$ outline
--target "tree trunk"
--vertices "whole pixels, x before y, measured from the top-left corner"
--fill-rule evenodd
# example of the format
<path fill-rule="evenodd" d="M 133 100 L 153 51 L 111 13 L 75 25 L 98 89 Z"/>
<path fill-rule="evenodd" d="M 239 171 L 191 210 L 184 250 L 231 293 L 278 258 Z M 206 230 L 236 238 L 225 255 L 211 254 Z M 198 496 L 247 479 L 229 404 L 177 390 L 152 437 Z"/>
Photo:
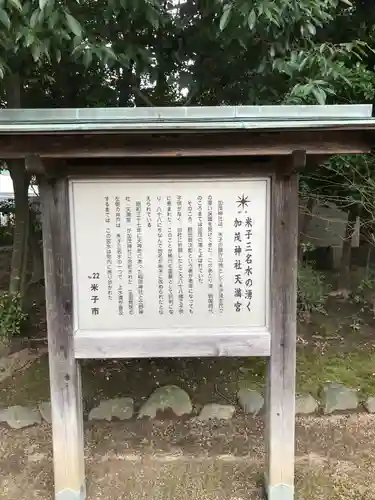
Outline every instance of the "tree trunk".
<path fill-rule="evenodd" d="M 32 254 L 32 275 L 29 283 L 37 283 L 41 281 L 44 277 L 44 270 L 43 263 L 42 250 L 35 227 L 36 219 L 36 215 L 34 210 L 30 207 L 30 232 L 29 234 L 30 250 Z"/>
<path fill-rule="evenodd" d="M 22 301 L 25 289 L 26 279 L 29 226 L 29 212 L 28 189 L 30 180 L 29 175 L 26 171 L 24 160 L 16 159 L 12 160 L 8 160 L 7 163 L 11 177 L 13 181 L 15 210 L 15 223 L 13 241 L 13 248 L 11 264 L 11 271 L 9 287 L 10 294 L 20 293 Z M 6 89 L 8 108 L 21 108 L 21 91 L 22 85 L 19 75 L 14 74 L 8 77 Z"/>
<path fill-rule="evenodd" d="M 9 287 L 9 292 L 12 294 L 20 293 L 22 301 L 25 290 L 28 254 L 29 220 L 29 204 L 28 197 L 29 177 L 25 169 L 25 165 L 23 160 L 12 160 L 8 162 L 9 170 L 13 181 L 15 206 L 15 222 L 13 240 L 13 248 L 11 264 L 11 271 Z"/>
<path fill-rule="evenodd" d="M 304 214 L 299 232 L 299 237 L 298 260 L 302 264 L 304 251 L 303 246 L 304 241 L 305 241 L 309 225 L 313 215 L 313 211 L 315 204 L 315 198 L 310 196 L 307 201 L 306 210 Z"/>
<path fill-rule="evenodd" d="M 351 258 L 352 238 L 355 230 L 355 226 L 358 214 L 358 205 L 354 205 L 350 207 L 348 214 L 348 219 L 346 227 L 345 235 L 342 247 L 342 253 L 339 272 L 337 295 L 340 295 L 344 297 L 348 297 L 350 293 L 351 283 L 350 277 L 351 265 Z"/>

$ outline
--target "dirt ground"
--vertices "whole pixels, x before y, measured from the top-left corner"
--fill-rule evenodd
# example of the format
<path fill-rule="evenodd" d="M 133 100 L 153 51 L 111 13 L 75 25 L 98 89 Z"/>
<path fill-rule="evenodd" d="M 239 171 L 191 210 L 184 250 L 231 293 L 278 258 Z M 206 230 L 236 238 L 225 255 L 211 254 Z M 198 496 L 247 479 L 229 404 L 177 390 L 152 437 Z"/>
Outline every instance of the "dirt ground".
<path fill-rule="evenodd" d="M 261 476 L 264 462 L 263 425 L 261 419 L 236 419 L 228 423 L 202 424 L 194 421 L 175 423 L 158 421 L 148 422 L 113 423 L 86 427 L 86 455 L 88 500 L 225 500 L 258 500 L 262 499 Z M 375 471 L 375 416 L 360 414 L 351 416 L 312 417 L 297 419 L 296 500 L 375 500 L 375 490 L 372 484 Z M 17 432 L 0 426 L 0 498 L 6 500 L 53 500 L 53 480 L 51 460 L 51 438 L 50 427 L 45 425 Z"/>
<path fill-rule="evenodd" d="M 203 424 L 193 420 L 182 422 L 165 421 L 116 423 L 85 425 L 88 500 L 258 500 L 263 498 L 261 483 L 264 466 L 263 425 L 261 418 L 246 418 L 240 412 L 228 423 Z M 265 382 L 266 363 L 262 358 L 236 359 L 116 360 L 83 362 L 83 385 L 85 414 L 102 399 L 119 396 L 130 396 L 135 398 L 135 412 L 155 388 L 167 384 L 177 384 L 188 392 L 192 400 L 195 415 L 206 402 L 235 403 L 237 389 L 244 385 L 262 390 Z M 375 416 L 361 413 L 350 416 L 338 415 L 297 419 L 296 482 L 296 500 L 375 500 L 375 489 L 372 484 L 375 473 Z M 336 381 L 358 390 L 362 401 L 369 395 L 375 395 L 375 353 L 374 318 L 367 309 L 353 301 L 342 301 L 332 298 L 327 305 L 327 315 L 314 315 L 310 323 L 298 325 L 297 390 L 317 397 L 326 381 Z M 0 423 L 0 500 L 53 500 L 53 480 L 50 426 L 45 424 L 20 431 L 11 430 Z M 34 406 L 49 399 L 48 356 L 42 356 L 27 369 L 0 383 L 0 408 L 17 404 Z M 45 344 L 46 330 L 43 308 L 34 307 L 27 339 L 15 339 L 13 348 L 15 352 L 27 344 L 39 348 Z"/>

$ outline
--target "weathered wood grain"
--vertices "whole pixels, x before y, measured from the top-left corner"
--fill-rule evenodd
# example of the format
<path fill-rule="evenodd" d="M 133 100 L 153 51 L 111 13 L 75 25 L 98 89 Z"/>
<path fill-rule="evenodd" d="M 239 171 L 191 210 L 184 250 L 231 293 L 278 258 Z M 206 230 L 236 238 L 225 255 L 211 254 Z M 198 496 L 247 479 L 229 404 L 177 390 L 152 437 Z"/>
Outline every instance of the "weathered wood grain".
<path fill-rule="evenodd" d="M 44 179 L 41 183 L 41 194 L 43 235 L 48 336 L 52 416 L 55 492 L 57 500 L 82 500 L 85 496 L 83 433 L 82 399 L 81 388 L 80 367 L 74 356 L 72 309 L 72 281 L 68 193 L 68 180 L 49 182 Z"/>
<path fill-rule="evenodd" d="M 0 135 L 0 157 L 4 159 L 19 158 L 35 155 L 46 158 L 150 157 L 177 158 L 185 157 L 236 156 L 289 155 L 302 147 L 308 155 L 356 154 L 370 152 L 373 140 L 360 130 L 316 130 L 307 131 L 272 131 L 259 133 L 259 131 L 218 131 L 207 133 L 187 133 L 145 134 L 129 133 L 125 134 L 103 133 L 80 134 L 72 133 L 9 135 Z"/>
<path fill-rule="evenodd" d="M 259 356 L 270 356 L 270 334 L 266 332 L 244 332 L 240 333 L 230 332 L 211 334 L 203 333 L 198 331 L 188 334 L 178 334 L 164 335 L 160 332 L 149 331 L 147 335 L 141 332 L 94 332 L 90 334 L 86 332 L 76 333 L 74 341 L 76 358 L 142 358 L 205 357 Z"/>
<path fill-rule="evenodd" d="M 296 298 L 298 223 L 298 174 L 286 175 L 280 173 L 274 176 L 272 188 L 272 254 L 271 277 L 271 353 L 267 391 L 267 423 L 266 436 L 267 462 L 266 485 L 269 500 L 290 500 L 294 499 L 295 407 L 295 375 L 296 353 Z"/>

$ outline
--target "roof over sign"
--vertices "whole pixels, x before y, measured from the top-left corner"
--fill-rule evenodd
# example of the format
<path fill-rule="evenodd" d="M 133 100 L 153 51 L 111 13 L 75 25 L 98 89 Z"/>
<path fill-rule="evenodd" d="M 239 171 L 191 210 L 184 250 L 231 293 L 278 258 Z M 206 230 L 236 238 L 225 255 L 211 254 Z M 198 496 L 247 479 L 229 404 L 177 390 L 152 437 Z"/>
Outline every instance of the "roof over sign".
<path fill-rule="evenodd" d="M 356 154 L 370 152 L 375 142 L 375 120 L 372 116 L 372 105 L 287 106 L 171 107 L 52 109 L 0 109 L 0 158 L 5 159 L 38 156 L 42 158 L 66 159 L 93 158 L 150 158 L 268 156 L 289 155 L 297 150 L 303 150 L 308 155 Z"/>
<path fill-rule="evenodd" d="M 240 129 L 265 130 L 318 129 L 348 128 L 352 129 L 375 128 L 375 121 L 372 117 L 372 105 L 364 105 L 282 106 L 241 106 L 199 107 L 145 107 L 123 108 L 31 109 L 0 109 L 0 134 L 50 133 L 67 132 L 109 132 L 134 131 L 141 132 L 164 131 L 184 131 Z"/>

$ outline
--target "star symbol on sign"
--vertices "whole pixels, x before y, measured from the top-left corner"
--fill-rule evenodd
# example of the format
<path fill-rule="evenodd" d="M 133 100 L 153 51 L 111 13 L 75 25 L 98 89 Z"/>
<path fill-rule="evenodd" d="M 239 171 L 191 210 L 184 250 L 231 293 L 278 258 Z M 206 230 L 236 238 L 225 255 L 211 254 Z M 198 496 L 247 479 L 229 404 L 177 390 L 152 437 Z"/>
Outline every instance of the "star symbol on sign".
<path fill-rule="evenodd" d="M 243 194 L 241 197 L 239 196 L 237 201 L 236 203 L 238 204 L 238 208 L 242 208 L 242 210 L 248 207 L 248 205 L 250 202 L 249 198 Z"/>

